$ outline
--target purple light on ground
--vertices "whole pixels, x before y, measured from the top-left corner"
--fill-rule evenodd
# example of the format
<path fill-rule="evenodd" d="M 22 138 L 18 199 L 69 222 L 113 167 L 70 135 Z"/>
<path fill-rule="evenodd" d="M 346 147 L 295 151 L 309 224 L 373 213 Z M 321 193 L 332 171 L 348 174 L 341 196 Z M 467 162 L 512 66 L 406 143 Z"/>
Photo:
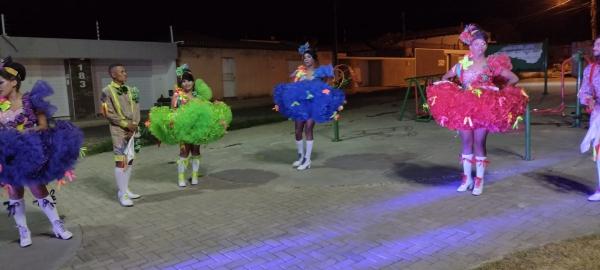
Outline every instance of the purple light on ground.
<path fill-rule="evenodd" d="M 448 252 L 459 250 L 473 241 L 480 241 L 493 233 L 497 234 L 519 228 L 523 223 L 522 209 L 515 209 L 496 216 L 487 216 L 457 224 L 451 224 L 388 241 L 378 240 L 382 245 L 359 241 L 353 241 L 332 252 L 324 247 L 333 243 L 344 242 L 339 239 L 349 239 L 366 231 L 372 226 L 378 225 L 378 217 L 405 211 L 456 196 L 464 195 L 455 191 L 455 185 L 446 185 L 426 188 L 377 202 L 373 204 L 348 210 L 347 220 L 360 223 L 341 229 L 336 223 L 329 226 L 318 225 L 308 229 L 292 228 L 293 235 L 264 240 L 238 248 L 229 248 L 206 254 L 205 259 L 190 259 L 168 267 L 168 269 L 207 267 L 215 268 L 229 265 L 238 262 L 246 267 L 279 268 L 291 265 L 313 267 L 322 262 L 324 267 L 328 267 L 328 258 L 338 258 L 330 266 L 335 268 L 336 263 L 368 268 L 381 267 L 397 262 L 416 260 L 441 251 Z M 508 177 L 535 170 L 559 162 L 561 158 L 552 157 L 525 163 L 530 166 L 520 166 L 516 168 L 496 168 L 501 173 L 489 175 L 488 182 L 500 181 Z M 556 210 L 560 206 L 560 202 L 549 205 L 541 205 L 527 210 L 544 212 Z M 346 251 L 341 249 L 351 249 Z"/>

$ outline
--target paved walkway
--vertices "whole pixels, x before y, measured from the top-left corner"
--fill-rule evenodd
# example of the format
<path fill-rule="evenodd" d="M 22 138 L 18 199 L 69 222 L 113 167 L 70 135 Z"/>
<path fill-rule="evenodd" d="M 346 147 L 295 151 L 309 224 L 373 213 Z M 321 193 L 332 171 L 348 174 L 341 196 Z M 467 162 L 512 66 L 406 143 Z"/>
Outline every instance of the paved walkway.
<path fill-rule="evenodd" d="M 76 237 L 70 241 L 51 239 L 47 234 L 49 225 L 38 208 L 27 205 L 28 216 L 34 235 L 32 248 L 20 249 L 15 241 L 18 237 L 10 219 L 0 219 L 0 262 L 3 269 L 351 269 L 466 269 L 515 251 L 569 238 L 600 232 L 600 205 L 585 201 L 596 185 L 595 167 L 589 156 L 578 154 L 578 145 L 586 130 L 568 127 L 562 117 L 535 117 L 533 128 L 533 161 L 522 161 L 524 142 L 523 134 L 492 135 L 488 140 L 489 165 L 483 196 L 456 192 L 460 170 L 458 163 L 459 141 L 455 134 L 430 122 L 397 121 L 398 101 L 372 105 L 344 112 L 341 126 L 342 142 L 331 142 L 331 126 L 317 126 L 312 170 L 298 172 L 290 167 L 295 155 L 292 124 L 287 122 L 233 131 L 222 140 L 203 149 L 201 169 L 206 175 L 198 186 L 181 189 L 176 186 L 176 166 L 177 146 L 145 147 L 140 155 L 133 172 L 132 190 L 145 195 L 133 208 L 122 208 L 116 203 L 111 156 L 107 153 L 84 158 L 77 168 L 78 181 L 58 192 L 59 208 Z M 553 105 L 556 101 L 549 98 L 545 102 Z"/>

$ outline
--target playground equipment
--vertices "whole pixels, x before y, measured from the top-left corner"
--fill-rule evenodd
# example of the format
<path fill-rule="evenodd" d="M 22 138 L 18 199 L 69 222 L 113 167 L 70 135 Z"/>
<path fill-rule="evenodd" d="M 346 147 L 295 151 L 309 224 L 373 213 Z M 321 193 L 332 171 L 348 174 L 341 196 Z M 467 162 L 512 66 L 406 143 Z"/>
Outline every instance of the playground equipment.
<path fill-rule="evenodd" d="M 353 86 L 353 81 L 354 73 L 351 67 L 347 65 L 343 64 L 339 64 L 334 67 L 334 72 L 333 87 L 341 89 L 347 89 Z M 340 141 L 339 128 L 339 121 L 338 117 L 335 117 L 333 123 L 333 129 L 334 135 L 332 141 L 336 142 Z"/>
<path fill-rule="evenodd" d="M 435 74 L 433 75 L 421 76 L 406 78 L 407 83 L 408 85 L 400 111 L 399 121 L 402 121 L 406 108 L 411 90 L 414 92 L 415 104 L 416 109 L 415 114 L 415 121 L 422 122 L 429 122 L 432 118 L 428 111 L 427 101 L 426 100 L 426 88 L 434 82 L 440 79 L 444 74 Z"/>
<path fill-rule="evenodd" d="M 556 107 L 552 108 L 540 109 L 533 109 L 534 114 L 535 113 L 544 115 L 559 114 L 562 116 L 566 116 L 565 109 L 568 108 L 575 108 L 575 113 L 573 127 L 581 127 L 581 122 L 582 116 L 581 105 L 578 98 L 574 105 L 566 105 L 565 98 L 565 67 L 572 65 L 577 66 L 576 79 L 577 77 L 575 89 L 577 93 L 578 91 L 583 77 L 584 63 L 589 64 L 593 61 L 588 57 L 583 55 L 582 51 L 577 51 L 575 54 L 562 62 L 561 65 L 560 82 L 561 80 L 561 90 L 560 94 L 561 96 L 561 100 L 560 104 Z"/>

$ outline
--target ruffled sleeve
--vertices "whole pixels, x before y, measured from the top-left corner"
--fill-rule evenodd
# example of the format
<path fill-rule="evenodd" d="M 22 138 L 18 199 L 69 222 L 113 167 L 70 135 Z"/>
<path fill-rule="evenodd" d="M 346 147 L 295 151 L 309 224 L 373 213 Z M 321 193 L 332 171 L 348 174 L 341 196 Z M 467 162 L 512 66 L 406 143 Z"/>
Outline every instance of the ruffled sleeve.
<path fill-rule="evenodd" d="M 197 96 L 207 101 L 212 99 L 212 91 L 210 87 L 201 79 L 196 79 L 196 80 L 194 85 Z"/>
<path fill-rule="evenodd" d="M 53 90 L 49 84 L 46 81 L 38 80 L 33 87 L 29 94 L 29 98 L 31 102 L 32 107 L 34 111 L 39 113 L 43 113 L 49 118 L 53 116 L 57 109 L 54 105 L 44 99 L 45 98 L 53 94 Z"/>
<path fill-rule="evenodd" d="M 313 74 L 313 78 L 318 79 L 334 78 L 333 66 L 331 65 L 323 65 L 325 66 L 320 66 L 315 70 Z"/>
<path fill-rule="evenodd" d="M 494 54 L 487 57 L 487 62 L 494 76 L 498 76 L 505 70 L 512 70 L 512 64 L 510 58 L 505 54 Z"/>

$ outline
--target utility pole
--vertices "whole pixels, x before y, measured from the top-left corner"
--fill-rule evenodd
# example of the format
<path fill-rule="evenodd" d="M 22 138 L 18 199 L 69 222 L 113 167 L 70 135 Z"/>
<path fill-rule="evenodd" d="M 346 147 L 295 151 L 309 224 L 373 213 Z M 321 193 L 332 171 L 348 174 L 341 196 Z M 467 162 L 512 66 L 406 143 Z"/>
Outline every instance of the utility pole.
<path fill-rule="evenodd" d="M 1 16 L 0 20 L 1 18 L 2 31 L 2 35 L 4 36 L 8 35 L 6 33 L 5 23 L 4 14 L 1 14 L 0 16 Z"/>
<path fill-rule="evenodd" d="M 337 44 L 338 38 L 338 31 L 337 4 L 337 0 L 333 0 L 333 29 L 333 36 L 332 57 L 332 63 L 334 66 L 338 64 L 337 54 L 338 52 L 338 42 Z"/>
<path fill-rule="evenodd" d="M 406 15 L 405 11 L 402 11 L 401 15 L 402 33 L 402 46 L 405 47 L 406 31 L 406 24 L 405 20 Z"/>
<path fill-rule="evenodd" d="M 100 27 L 99 22 L 100 21 L 96 20 L 96 30 L 97 40 L 100 40 Z"/>
<path fill-rule="evenodd" d="M 338 50 L 338 42 L 337 44 L 338 36 L 338 31 L 337 4 L 337 0 L 333 0 L 333 15 L 334 19 L 333 26 L 334 27 L 333 32 L 334 30 L 333 35 L 332 58 L 332 62 L 333 66 L 337 66 L 338 64 L 338 56 L 337 58 Z M 336 142 L 340 141 L 339 128 L 339 122 L 336 118 L 333 122 L 334 136 L 334 137 L 332 141 Z"/>

